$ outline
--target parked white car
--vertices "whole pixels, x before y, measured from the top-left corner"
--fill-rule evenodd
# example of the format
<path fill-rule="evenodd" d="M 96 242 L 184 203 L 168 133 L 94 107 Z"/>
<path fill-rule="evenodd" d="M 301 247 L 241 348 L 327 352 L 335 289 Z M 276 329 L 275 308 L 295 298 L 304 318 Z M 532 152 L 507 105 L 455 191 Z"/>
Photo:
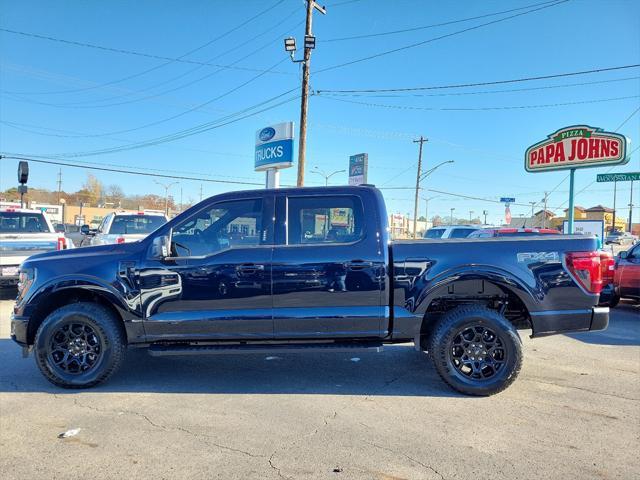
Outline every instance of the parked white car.
<path fill-rule="evenodd" d="M 61 233 L 56 233 L 49 219 L 39 210 L 16 208 L 0 208 L 0 286 L 10 286 L 18 283 L 20 264 L 30 256 L 39 253 L 55 250 L 61 250 L 74 247 L 73 243 Z"/>
<path fill-rule="evenodd" d="M 483 227 L 480 226 L 466 225 L 448 225 L 446 226 L 442 226 L 434 227 L 426 231 L 424 235 L 424 239 L 439 239 L 462 238 L 466 238 L 473 232 Z"/>
<path fill-rule="evenodd" d="M 89 241 L 83 242 L 83 246 L 91 245 L 89 246 L 134 242 L 142 239 L 155 230 L 167 222 L 166 216 L 161 213 L 145 211 L 135 213 L 127 212 L 113 212 L 104 217 L 98 229 L 92 230 L 86 225 L 82 226 L 81 232 L 87 236 Z"/>

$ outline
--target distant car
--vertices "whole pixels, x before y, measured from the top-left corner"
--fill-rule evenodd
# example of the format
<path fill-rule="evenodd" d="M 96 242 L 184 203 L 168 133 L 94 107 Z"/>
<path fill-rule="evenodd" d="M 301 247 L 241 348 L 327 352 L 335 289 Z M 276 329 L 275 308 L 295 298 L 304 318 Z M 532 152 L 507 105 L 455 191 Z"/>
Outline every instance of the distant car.
<path fill-rule="evenodd" d="M 56 232 L 60 232 L 64 234 L 66 238 L 73 242 L 74 246 L 77 247 L 83 246 L 83 242 L 86 237 L 81 233 L 79 225 L 68 223 L 64 224 L 58 223 L 54 225 Z"/>
<path fill-rule="evenodd" d="M 640 243 L 637 243 L 631 248 L 618 254 L 615 264 L 614 278 L 613 282 L 614 288 L 614 292 L 609 303 L 611 307 L 615 306 L 621 298 L 627 298 L 640 301 Z"/>
<path fill-rule="evenodd" d="M 81 233 L 87 237 L 90 241 L 84 240 L 83 246 L 91 245 L 89 246 L 112 244 L 128 243 L 140 240 L 166 223 L 167 219 L 165 215 L 161 213 L 141 211 L 136 213 L 124 212 L 114 212 L 105 216 L 98 228 L 94 230 L 90 229 L 88 225 L 81 226 Z"/>
<path fill-rule="evenodd" d="M 634 244 L 637 239 L 635 236 L 627 232 L 613 231 L 607 236 L 605 240 L 605 244 L 630 245 Z"/>
<path fill-rule="evenodd" d="M 0 208 L 0 286 L 12 286 L 18 284 L 20 264 L 32 255 L 39 253 L 60 250 L 65 250 L 74 246 L 65 236 L 64 233 L 56 232 L 48 218 L 39 210 L 16 208 Z"/>
<path fill-rule="evenodd" d="M 444 226 L 434 227 L 426 231 L 424 235 L 424 239 L 439 239 L 462 238 L 467 238 L 472 233 L 480 228 L 479 226 L 465 225 L 450 225 Z"/>
<path fill-rule="evenodd" d="M 492 228 L 490 229 L 480 229 L 469 234 L 468 238 L 480 238 L 503 237 L 519 237 L 534 236 L 550 234 L 561 234 L 561 232 L 555 229 L 537 228 Z"/>

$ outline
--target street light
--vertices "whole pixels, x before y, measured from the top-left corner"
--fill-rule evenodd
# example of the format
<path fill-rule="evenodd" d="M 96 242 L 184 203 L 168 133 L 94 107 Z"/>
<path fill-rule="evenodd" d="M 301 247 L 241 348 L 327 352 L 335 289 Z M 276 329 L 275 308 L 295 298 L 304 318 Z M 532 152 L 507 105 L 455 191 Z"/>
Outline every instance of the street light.
<path fill-rule="evenodd" d="M 413 232 L 413 238 L 416 238 L 417 230 L 418 203 L 419 192 L 420 188 L 420 182 L 431 174 L 441 166 L 447 164 L 454 163 L 454 160 L 449 160 L 440 163 L 432 168 L 426 171 L 418 177 L 416 184 L 415 195 L 414 211 Z"/>
<path fill-rule="evenodd" d="M 164 184 L 154 179 L 153 181 L 165 189 L 165 215 L 168 216 L 168 192 L 171 187 L 171 186 L 181 183 L 177 181 L 169 184 Z"/>
<path fill-rule="evenodd" d="M 315 165 L 311 172 L 314 173 L 318 174 L 325 178 L 325 186 L 328 186 L 328 181 L 332 176 L 337 174 L 346 172 L 346 170 L 344 169 L 335 171 L 327 175 L 323 170 L 321 170 L 316 166 Z"/>
<path fill-rule="evenodd" d="M 453 213 L 455 210 L 455 208 L 450 208 L 450 225 L 453 225 Z"/>
<path fill-rule="evenodd" d="M 425 217 L 426 219 L 425 228 L 427 228 L 428 220 L 428 205 L 429 201 L 440 197 L 438 196 L 432 196 L 434 197 L 425 198 L 427 197 L 422 197 L 422 198 L 425 202 Z"/>
<path fill-rule="evenodd" d="M 446 164 L 455 163 L 455 161 L 453 160 L 448 160 L 450 161 L 445 161 L 426 171 L 420 176 L 420 181 L 424 180 L 427 177 L 431 174 L 437 169 L 441 166 Z"/>
<path fill-rule="evenodd" d="M 469 212 L 469 221 L 471 225 L 472 222 L 472 216 L 474 212 L 475 211 L 471 210 Z"/>

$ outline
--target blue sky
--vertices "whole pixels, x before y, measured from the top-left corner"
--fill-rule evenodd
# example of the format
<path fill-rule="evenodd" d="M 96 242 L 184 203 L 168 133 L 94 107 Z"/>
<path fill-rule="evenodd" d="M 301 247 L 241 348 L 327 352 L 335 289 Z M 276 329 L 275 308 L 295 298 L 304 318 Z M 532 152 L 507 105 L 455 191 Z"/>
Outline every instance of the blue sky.
<path fill-rule="evenodd" d="M 304 6 L 301 0 L 84 2 L 0 1 L 2 28 L 170 58 L 180 57 L 193 63 L 178 62 L 95 49 L 0 32 L 0 151 L 43 155 L 92 151 L 154 139 L 225 117 L 299 85 L 299 66 L 291 63 L 283 50 L 282 38 L 293 35 L 302 43 Z M 430 139 L 423 150 L 426 169 L 448 159 L 456 162 L 442 167 L 423 183 L 426 188 L 496 200 L 502 196 L 514 196 L 519 204 L 539 200 L 563 180 L 565 172 L 527 174 L 523 166 L 524 149 L 561 127 L 581 123 L 615 131 L 640 105 L 640 68 L 525 83 L 420 92 L 416 95 L 366 97 L 317 95 L 310 98 L 307 185 L 322 184 L 324 179 L 309 172 L 315 165 L 328 172 L 347 168 L 349 154 L 369 153 L 369 182 L 386 187 L 413 187 L 418 146 L 411 140 L 421 134 Z M 326 68 L 542 7 L 543 0 L 441 2 L 356 0 L 326 2 L 328 14 L 314 16 L 314 33 L 318 40 L 312 59 L 312 89 L 321 90 L 434 86 L 520 78 L 640 63 L 640 2 L 629 0 L 572 0 L 521 16 L 369 60 L 321 72 Z M 253 172 L 254 131 L 271 123 L 299 119 L 299 102 L 295 100 L 249 118 L 169 143 L 103 155 L 65 157 L 65 161 L 110 165 L 247 182 L 262 182 L 265 174 Z M 490 222 L 500 221 L 503 206 L 424 191 L 422 196 L 437 197 L 429 203 L 429 214 L 448 215 L 451 206 L 462 217 L 488 209 Z M 112 173 L 96 173 L 105 184 L 119 184 L 128 193 L 165 193 L 151 178 Z M 612 184 L 593 184 L 576 197 L 577 205 L 612 204 Z M 413 211 L 413 192 L 407 188 L 384 189 L 390 213 Z M 341 41 L 335 39 L 438 24 L 528 6 L 538 7 L 404 33 Z M 58 167 L 32 164 L 31 186 L 55 189 Z M 635 114 L 618 130 L 632 141 L 630 151 L 640 144 L 640 113 Z M 88 170 L 63 167 L 63 188 L 77 190 Z M 15 185 L 16 160 L 0 161 L 0 189 Z M 549 207 L 567 207 L 568 180 L 550 195 Z M 604 168 L 577 171 L 576 190 L 586 188 Z M 200 182 L 181 181 L 184 199 L 199 199 Z M 203 183 L 204 195 L 250 186 Z M 628 164 L 613 171 L 640 171 L 640 154 L 637 150 Z M 628 204 L 629 183 L 618 186 L 618 207 Z M 282 183 L 295 184 L 295 167 L 282 172 Z M 530 211 L 528 206 L 513 206 L 514 216 Z M 333 183 L 346 183 L 346 173 L 332 177 Z M 235 31 L 228 32 L 266 9 L 264 13 Z M 636 205 L 640 205 L 640 188 L 635 184 Z M 203 66 L 196 62 L 222 65 L 226 68 Z M 640 222 L 640 209 L 635 209 L 634 220 Z M 171 190 L 178 198 L 180 186 Z"/>

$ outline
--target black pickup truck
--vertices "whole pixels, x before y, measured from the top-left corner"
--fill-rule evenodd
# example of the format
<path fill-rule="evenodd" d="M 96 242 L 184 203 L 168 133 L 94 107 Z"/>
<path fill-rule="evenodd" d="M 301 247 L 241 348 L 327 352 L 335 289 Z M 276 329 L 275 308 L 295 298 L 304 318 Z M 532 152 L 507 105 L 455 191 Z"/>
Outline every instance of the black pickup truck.
<path fill-rule="evenodd" d="M 151 355 L 332 351 L 358 349 L 381 350 L 384 343 L 414 342 L 416 348 L 429 353 L 440 376 L 455 389 L 466 394 L 487 395 L 501 391 L 514 381 L 522 365 L 522 350 L 517 328 L 531 329 L 533 338 L 568 331 L 602 330 L 608 326 L 609 309 L 597 306 L 603 278 L 595 237 L 549 235 L 536 238 L 504 238 L 398 241 L 390 242 L 383 196 L 373 186 L 335 187 L 245 191 L 217 195 L 195 205 L 139 242 L 100 246 L 35 255 L 21 264 L 19 292 L 12 317 L 12 336 L 27 355 L 33 349 L 38 367 L 47 379 L 58 386 L 70 388 L 92 387 L 112 375 L 122 363 L 127 346 L 147 347 Z"/>

